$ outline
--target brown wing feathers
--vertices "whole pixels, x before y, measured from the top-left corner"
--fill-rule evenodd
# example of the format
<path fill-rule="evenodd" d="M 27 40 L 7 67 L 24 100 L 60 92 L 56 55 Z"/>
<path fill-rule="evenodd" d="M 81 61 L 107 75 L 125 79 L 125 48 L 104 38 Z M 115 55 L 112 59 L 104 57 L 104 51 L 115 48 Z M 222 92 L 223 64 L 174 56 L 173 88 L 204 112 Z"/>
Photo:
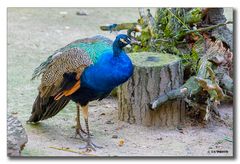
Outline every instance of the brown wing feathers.
<path fill-rule="evenodd" d="M 58 113 L 62 109 L 67 105 L 70 100 L 67 96 L 71 95 L 73 93 L 80 88 L 80 77 L 85 67 L 93 63 L 88 56 L 81 50 L 76 48 L 74 48 L 62 53 L 58 52 L 56 56 L 53 55 L 51 61 L 44 65 L 45 68 L 38 69 L 42 71 L 43 69 L 41 83 L 39 87 L 39 93 L 33 105 L 32 114 L 28 121 L 29 122 L 36 122 L 52 117 Z M 75 79 L 74 83 L 70 84 L 68 82 L 63 76 L 68 74 L 75 73 Z"/>

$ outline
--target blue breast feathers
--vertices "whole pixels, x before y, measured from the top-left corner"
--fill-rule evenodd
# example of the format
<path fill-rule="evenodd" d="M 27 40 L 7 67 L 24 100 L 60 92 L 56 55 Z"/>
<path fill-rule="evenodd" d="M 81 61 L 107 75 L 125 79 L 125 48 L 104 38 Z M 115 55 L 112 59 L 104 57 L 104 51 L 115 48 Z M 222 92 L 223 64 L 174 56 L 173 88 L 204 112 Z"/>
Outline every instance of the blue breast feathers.
<path fill-rule="evenodd" d="M 81 77 L 81 87 L 85 87 L 90 88 L 98 92 L 109 92 L 116 87 L 121 84 L 128 80 L 132 75 L 133 73 L 133 66 L 131 61 L 124 51 L 117 55 L 113 55 L 113 51 L 110 50 L 101 55 L 100 59 L 95 64 L 90 66 L 85 69 Z"/>

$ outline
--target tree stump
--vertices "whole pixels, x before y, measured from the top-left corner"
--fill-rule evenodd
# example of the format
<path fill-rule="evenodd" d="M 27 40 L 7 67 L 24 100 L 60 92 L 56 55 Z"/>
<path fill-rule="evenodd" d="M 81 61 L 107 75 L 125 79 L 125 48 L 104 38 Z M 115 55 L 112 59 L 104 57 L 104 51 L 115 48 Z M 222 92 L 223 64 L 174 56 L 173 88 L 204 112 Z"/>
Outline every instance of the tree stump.
<path fill-rule="evenodd" d="M 119 111 L 118 116 L 119 120 L 126 121 L 130 123 L 134 123 L 141 124 L 147 126 L 159 126 L 157 127 L 176 126 L 184 120 L 185 112 L 185 105 L 183 101 L 179 100 L 167 102 L 155 110 L 150 110 L 149 103 L 160 95 L 164 94 L 173 89 L 179 88 L 183 82 L 183 73 L 181 67 L 181 60 L 179 57 L 169 54 L 145 52 L 139 53 L 133 53 L 129 55 L 133 63 L 134 67 L 134 73 L 132 77 L 118 89 L 118 103 Z"/>

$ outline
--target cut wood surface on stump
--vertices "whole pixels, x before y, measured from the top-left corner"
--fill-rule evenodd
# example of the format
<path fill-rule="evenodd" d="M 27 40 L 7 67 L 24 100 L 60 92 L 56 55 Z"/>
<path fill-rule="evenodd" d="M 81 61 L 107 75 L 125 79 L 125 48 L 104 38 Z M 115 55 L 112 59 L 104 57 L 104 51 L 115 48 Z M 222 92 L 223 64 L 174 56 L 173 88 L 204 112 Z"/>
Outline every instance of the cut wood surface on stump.
<path fill-rule="evenodd" d="M 149 104 L 160 95 L 164 95 L 170 90 L 178 88 L 182 85 L 183 81 L 183 73 L 181 67 L 181 60 L 179 57 L 169 54 L 158 53 L 144 52 L 139 53 L 131 53 L 130 57 L 132 60 L 134 67 L 134 73 L 132 77 L 118 89 L 119 109 L 119 120 L 126 121 L 130 123 L 134 123 L 141 124 L 147 126 L 159 126 L 157 127 L 176 126 L 184 120 L 185 110 L 185 106 L 183 101 L 179 100 L 167 102 L 156 109 L 150 109 Z"/>

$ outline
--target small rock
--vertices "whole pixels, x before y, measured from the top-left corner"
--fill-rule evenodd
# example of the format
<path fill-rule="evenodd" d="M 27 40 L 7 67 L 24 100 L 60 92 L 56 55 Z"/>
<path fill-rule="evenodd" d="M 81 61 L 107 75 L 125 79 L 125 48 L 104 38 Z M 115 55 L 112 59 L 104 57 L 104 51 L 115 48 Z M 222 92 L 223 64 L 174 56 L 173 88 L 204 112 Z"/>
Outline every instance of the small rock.
<path fill-rule="evenodd" d="M 181 133 L 185 133 L 183 131 L 183 127 L 181 125 L 177 125 L 177 130 Z"/>
<path fill-rule="evenodd" d="M 10 115 L 7 118 L 7 152 L 8 156 L 19 156 L 21 155 L 21 151 L 24 147 L 27 142 L 28 142 L 28 138 L 26 132 L 21 123 L 18 119 Z"/>
<path fill-rule="evenodd" d="M 112 108 L 112 106 L 108 104 L 107 103 L 104 107 L 108 108 Z"/>
<path fill-rule="evenodd" d="M 105 113 L 101 113 L 100 116 L 107 115 Z"/>
<path fill-rule="evenodd" d="M 114 139 L 118 138 L 118 135 L 113 135 L 112 138 L 116 138 Z"/>
<path fill-rule="evenodd" d="M 11 114 L 15 115 L 19 113 L 17 112 L 11 112 Z"/>
<path fill-rule="evenodd" d="M 162 139 L 164 138 L 161 137 L 157 138 L 157 140 L 164 140 Z"/>
<path fill-rule="evenodd" d="M 181 125 L 177 125 L 176 129 L 177 128 L 179 130 L 183 130 L 183 127 Z"/>
<path fill-rule="evenodd" d="M 89 14 L 85 11 L 81 10 L 82 11 L 78 11 L 77 10 L 76 15 L 81 16 L 87 16 Z"/>
<path fill-rule="evenodd" d="M 115 123 L 110 120 L 109 120 L 105 122 L 107 123 L 105 124 L 113 124 Z"/>
<path fill-rule="evenodd" d="M 180 133 L 184 134 L 183 130 L 179 130 L 179 134 Z"/>
<path fill-rule="evenodd" d="M 65 118 L 62 118 L 63 121 L 67 121 L 69 119 Z"/>

